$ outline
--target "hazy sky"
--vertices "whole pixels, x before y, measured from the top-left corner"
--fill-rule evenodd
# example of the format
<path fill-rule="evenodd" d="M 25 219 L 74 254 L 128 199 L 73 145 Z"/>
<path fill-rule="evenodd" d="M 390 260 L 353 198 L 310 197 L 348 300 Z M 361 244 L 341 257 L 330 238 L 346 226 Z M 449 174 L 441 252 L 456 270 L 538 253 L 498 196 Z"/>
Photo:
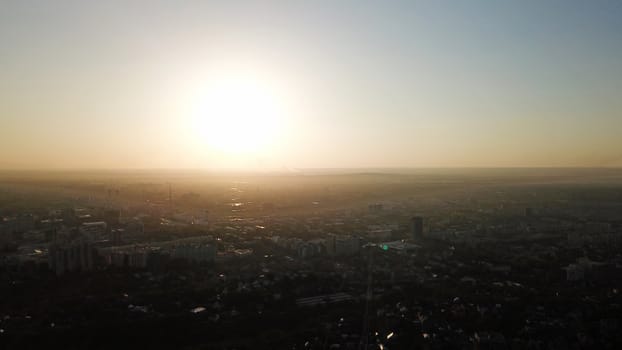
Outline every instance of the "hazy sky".
<path fill-rule="evenodd" d="M 622 166 L 622 1 L 277 1 L 56 1 L 0 0 L 0 168 L 50 168 L 377 167 L 480 166 Z M 201 100 L 202 92 L 218 88 L 231 78 L 253 85 L 278 106 L 282 125 L 253 151 L 220 149 L 198 136 L 196 119 L 210 99 Z M 214 120 L 208 107 L 205 124 L 221 137 L 240 137 Z M 241 95 L 235 107 L 244 111 L 264 108 Z M 234 122 L 249 135 L 263 122 Z"/>

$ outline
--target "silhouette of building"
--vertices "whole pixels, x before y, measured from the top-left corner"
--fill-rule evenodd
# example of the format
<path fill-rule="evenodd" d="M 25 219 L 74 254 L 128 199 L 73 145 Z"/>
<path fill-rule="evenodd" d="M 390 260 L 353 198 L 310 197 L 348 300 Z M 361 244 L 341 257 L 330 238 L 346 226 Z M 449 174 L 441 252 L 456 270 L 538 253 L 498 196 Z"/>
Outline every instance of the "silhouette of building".
<path fill-rule="evenodd" d="M 380 203 L 372 203 L 374 204 L 369 204 L 368 207 L 369 211 L 373 213 L 381 212 L 382 211 L 384 206 Z"/>
<path fill-rule="evenodd" d="M 124 229 L 119 228 L 117 229 L 113 229 L 110 231 L 109 238 L 111 244 L 116 246 L 121 244 L 121 238 L 124 231 Z"/>
<path fill-rule="evenodd" d="M 326 249 L 328 254 L 332 256 L 346 256 L 353 255 L 358 253 L 360 249 L 360 241 L 358 237 L 342 235 L 329 234 L 326 240 Z"/>
<path fill-rule="evenodd" d="M 87 222 L 82 224 L 79 228 L 81 234 L 90 241 L 95 241 L 104 239 L 108 238 L 107 235 L 107 224 L 101 220 L 97 222 Z"/>
<path fill-rule="evenodd" d="M 206 244 L 184 244 L 176 246 L 173 252 L 173 257 L 180 258 L 195 262 L 214 261 L 217 252 L 215 246 Z"/>
<path fill-rule="evenodd" d="M 411 231 L 413 239 L 419 239 L 423 237 L 423 218 L 418 216 L 416 216 L 411 219 Z"/>
<path fill-rule="evenodd" d="M 51 270 L 55 272 L 57 275 L 61 275 L 67 272 L 82 271 L 89 271 L 93 269 L 93 248 L 89 242 L 81 240 L 63 244 L 51 244 L 49 248 L 48 260 L 48 264 Z"/>
<path fill-rule="evenodd" d="M 108 226 L 109 231 L 113 228 L 118 226 L 120 221 L 120 210 L 110 209 L 104 211 L 104 223 L 105 221 Z"/>

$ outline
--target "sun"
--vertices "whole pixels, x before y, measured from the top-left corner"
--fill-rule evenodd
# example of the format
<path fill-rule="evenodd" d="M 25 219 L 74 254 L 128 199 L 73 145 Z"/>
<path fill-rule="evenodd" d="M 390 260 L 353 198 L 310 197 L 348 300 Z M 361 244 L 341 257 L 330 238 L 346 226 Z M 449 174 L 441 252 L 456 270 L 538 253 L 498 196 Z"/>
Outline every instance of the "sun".
<path fill-rule="evenodd" d="M 192 125 L 193 131 L 203 144 L 211 148 L 225 153 L 238 154 L 250 154 L 264 152 L 272 145 L 274 140 L 279 136 L 284 120 L 283 104 L 272 87 L 267 83 L 248 77 L 239 77 L 231 76 L 213 80 L 203 88 L 197 99 Z"/>

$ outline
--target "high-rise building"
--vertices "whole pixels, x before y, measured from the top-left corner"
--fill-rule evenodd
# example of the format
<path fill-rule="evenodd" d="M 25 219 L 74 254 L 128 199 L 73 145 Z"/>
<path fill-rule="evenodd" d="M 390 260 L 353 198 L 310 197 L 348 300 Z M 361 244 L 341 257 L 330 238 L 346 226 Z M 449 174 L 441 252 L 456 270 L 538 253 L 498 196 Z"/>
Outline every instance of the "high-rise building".
<path fill-rule="evenodd" d="M 109 238 L 111 244 L 116 246 L 121 244 L 121 238 L 124 231 L 124 229 L 118 228 L 117 229 L 113 229 L 110 231 Z"/>
<path fill-rule="evenodd" d="M 75 241 L 70 243 L 58 244 L 52 244 L 49 246 L 48 259 L 49 268 L 54 271 L 57 275 L 61 275 L 66 272 L 81 271 L 89 271 L 93 269 L 93 249 L 89 242 L 83 241 Z"/>
<path fill-rule="evenodd" d="M 360 241 L 358 237 L 343 235 L 339 235 L 329 234 L 326 240 L 326 250 L 328 255 L 335 256 L 346 256 L 353 255 L 359 252 L 360 248 Z"/>
<path fill-rule="evenodd" d="M 416 216 L 411 219 L 411 231 L 413 239 L 419 239 L 423 237 L 423 218 L 419 216 Z"/>

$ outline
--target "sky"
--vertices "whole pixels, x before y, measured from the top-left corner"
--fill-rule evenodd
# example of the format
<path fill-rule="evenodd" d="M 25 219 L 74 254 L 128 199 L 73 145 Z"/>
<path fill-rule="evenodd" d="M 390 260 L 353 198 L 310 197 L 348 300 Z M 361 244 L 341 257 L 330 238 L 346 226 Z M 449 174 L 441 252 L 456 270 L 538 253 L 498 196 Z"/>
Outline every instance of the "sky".
<path fill-rule="evenodd" d="M 0 169 L 197 168 L 243 168 L 260 169 L 410 167 L 622 167 L 622 2 L 616 1 L 249 1 L 56 1 L 0 0 Z"/>

